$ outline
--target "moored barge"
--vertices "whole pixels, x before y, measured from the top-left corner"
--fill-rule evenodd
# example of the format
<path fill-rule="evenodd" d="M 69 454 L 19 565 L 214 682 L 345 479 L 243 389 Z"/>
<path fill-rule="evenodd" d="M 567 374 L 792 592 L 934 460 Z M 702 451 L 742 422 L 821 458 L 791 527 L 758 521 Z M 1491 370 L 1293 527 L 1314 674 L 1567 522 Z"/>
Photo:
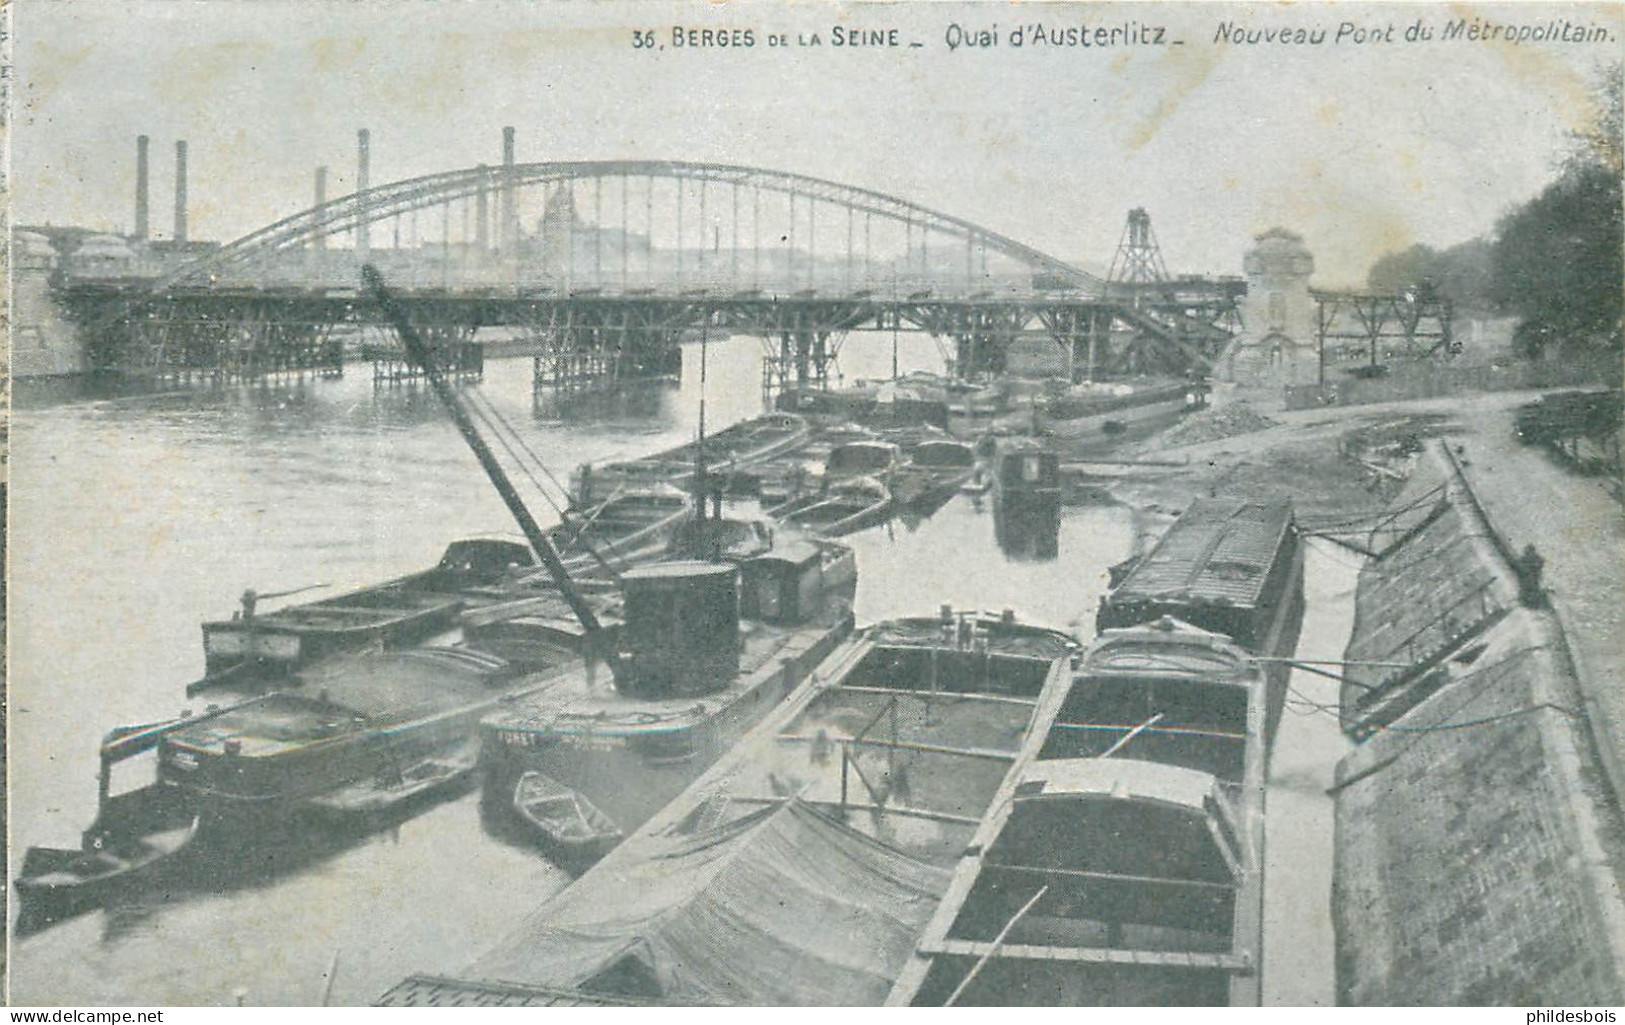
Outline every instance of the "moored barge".
<path fill-rule="evenodd" d="M 1064 701 L 1045 710 L 960 862 L 946 896 L 888 998 L 893 1005 L 1126 1005 L 1258 1004 L 1261 967 L 1266 681 L 1260 666 L 1226 638 L 1170 619 L 1146 626 L 1107 631 L 1090 647 Z"/>
<path fill-rule="evenodd" d="M 698 472 L 720 482 L 807 443 L 812 429 L 804 418 L 790 413 L 772 413 L 730 426 L 707 437 L 649 456 L 600 464 L 585 464 L 573 471 L 569 485 L 572 506 L 588 509 L 624 488 L 636 486 L 669 485 L 689 490 Z"/>
<path fill-rule="evenodd" d="M 818 492 L 790 500 L 769 510 L 769 514 L 813 535 L 826 538 L 839 537 L 882 522 L 890 515 L 894 504 L 891 489 L 875 477 L 855 477 L 836 482 Z"/>
<path fill-rule="evenodd" d="M 1035 404 L 1035 425 L 1040 433 L 1069 439 L 1108 439 L 1122 434 L 1136 424 L 1157 420 L 1165 420 L 1206 407 L 1208 399 L 1208 385 L 1203 381 L 1139 380 L 1131 382 L 1101 382 L 1074 386 L 1062 394 L 1051 396 Z"/>
<path fill-rule="evenodd" d="M 1266 761 L 1302 616 L 1302 553 L 1289 504 L 1212 498 L 1196 500 L 1147 554 L 1121 568 L 1096 618 L 1099 632 L 1066 696 L 1047 720 L 1036 722 L 990 813 L 955 870 L 954 882 L 887 1001 L 893 1004 L 1258 1004 L 1261 991 Z"/>
<path fill-rule="evenodd" d="M 681 795 L 509 937 L 453 977 L 411 976 L 382 997 L 383 1005 L 474 1003 L 497 991 L 516 1001 L 542 994 L 570 994 L 648 1004 L 855 1005 L 881 1003 L 949 882 L 949 873 L 998 790 L 1035 716 L 1064 697 L 1077 646 L 1066 634 L 998 616 L 944 610 L 939 616 L 887 621 L 864 629 L 834 652 L 790 698 Z"/>
<path fill-rule="evenodd" d="M 580 672 L 565 676 L 552 686 L 495 708 L 481 721 L 482 779 L 489 808 L 510 806 L 515 785 L 525 772 L 540 772 L 580 795 L 628 833 L 674 797 L 770 711 L 850 632 L 856 561 L 850 549 L 833 542 L 799 539 L 781 530 L 772 549 L 734 563 L 687 560 L 652 564 L 624 573 L 625 613 L 621 662 L 609 683 Z"/>
<path fill-rule="evenodd" d="M 1149 551 L 1114 570 L 1115 585 L 1103 599 L 1095 621 L 1099 630 L 1137 625 L 1169 617 L 1232 639 L 1240 648 L 1266 660 L 1270 691 L 1270 731 L 1279 719 L 1290 669 L 1286 661 L 1296 648 L 1303 612 L 1303 549 L 1290 502 L 1227 497 L 1197 497 Z"/>

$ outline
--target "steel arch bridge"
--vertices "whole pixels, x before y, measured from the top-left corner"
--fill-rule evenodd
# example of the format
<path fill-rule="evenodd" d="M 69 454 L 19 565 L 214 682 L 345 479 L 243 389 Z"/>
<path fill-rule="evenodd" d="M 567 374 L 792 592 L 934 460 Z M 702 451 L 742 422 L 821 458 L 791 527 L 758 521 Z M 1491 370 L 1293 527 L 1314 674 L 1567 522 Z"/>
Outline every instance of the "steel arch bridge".
<path fill-rule="evenodd" d="M 967 376 L 1002 370 L 1014 345 L 1046 347 L 1069 374 L 1080 363 L 1101 372 L 1206 370 L 1230 336 L 1220 322 L 1234 314 L 1236 294 L 1114 293 L 1103 280 L 996 230 L 875 190 L 793 173 L 715 163 L 611 160 L 483 165 L 386 183 L 311 206 L 146 282 L 73 278 L 61 292 L 72 314 L 93 333 L 93 363 L 143 376 L 255 376 L 313 365 L 335 371 L 342 366 L 341 336 L 389 330 L 375 306 L 354 287 L 362 263 L 377 265 L 413 319 L 458 368 L 478 371 L 477 332 L 498 327 L 536 358 L 536 382 L 567 389 L 671 371 L 680 339 L 707 324 L 763 338 L 765 384 L 824 382 L 847 332 L 869 328 L 924 331 L 937 338 L 956 371 Z M 386 337 L 374 357 L 380 377 L 409 376 Z"/>
<path fill-rule="evenodd" d="M 809 256 L 816 258 L 817 207 L 845 212 L 848 219 L 845 254 L 848 263 L 859 259 L 853 219 L 860 214 L 866 219 L 866 236 L 875 218 L 905 228 L 907 255 L 917 254 L 930 271 L 929 239 L 954 239 L 963 247 L 970 284 L 976 282 L 978 258 L 993 252 L 1052 279 L 1053 284 L 1096 297 L 1104 293 L 1104 281 L 1061 260 L 996 231 L 910 201 L 869 189 L 799 174 L 735 165 L 674 161 L 612 160 L 485 165 L 411 178 L 374 187 L 312 207 L 250 233 L 157 281 L 156 288 L 202 283 L 237 268 L 260 266 L 291 250 L 304 250 L 314 243 L 422 211 L 447 208 L 460 202 L 484 200 L 497 222 L 493 229 L 480 225 L 477 234 L 494 236 L 498 250 L 515 247 L 518 195 L 533 189 L 590 184 L 594 190 L 593 239 L 598 240 L 604 228 L 603 183 L 619 181 L 622 188 L 610 200 L 621 204 L 618 231 L 625 237 L 632 233 L 629 183 L 665 181 L 690 187 L 674 191 L 678 253 L 683 249 L 682 211 L 687 194 L 698 188 L 700 226 L 706 221 L 706 190 L 714 185 L 729 189 L 728 217 L 732 250 L 740 249 L 740 195 L 750 196 L 751 251 L 762 252 L 760 198 L 767 194 L 788 200 L 790 231 L 780 236 L 796 247 L 795 226 L 805 225 Z M 451 233 L 448 209 L 440 242 L 447 243 Z M 804 221 L 797 221 L 796 200 L 804 201 Z M 646 201 L 646 221 L 654 220 Z"/>

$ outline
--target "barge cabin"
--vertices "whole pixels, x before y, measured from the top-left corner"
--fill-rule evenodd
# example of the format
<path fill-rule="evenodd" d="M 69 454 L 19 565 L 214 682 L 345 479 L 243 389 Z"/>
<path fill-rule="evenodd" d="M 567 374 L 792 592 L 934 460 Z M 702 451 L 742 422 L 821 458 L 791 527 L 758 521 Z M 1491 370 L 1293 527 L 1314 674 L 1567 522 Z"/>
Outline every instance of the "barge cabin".
<path fill-rule="evenodd" d="M 1117 584 L 1103 600 L 1096 619 L 1098 631 L 1152 622 L 1166 616 L 1227 636 L 1249 651 L 1265 655 L 1284 611 L 1301 602 L 1302 561 L 1290 502 L 1259 502 L 1235 498 L 1197 498 L 1150 550 L 1121 569 Z"/>
<path fill-rule="evenodd" d="M 995 441 L 993 461 L 995 500 L 1005 507 L 1021 506 L 1031 508 L 1059 504 L 1062 492 L 1058 453 L 1033 439 L 1024 437 L 1005 437 Z"/>

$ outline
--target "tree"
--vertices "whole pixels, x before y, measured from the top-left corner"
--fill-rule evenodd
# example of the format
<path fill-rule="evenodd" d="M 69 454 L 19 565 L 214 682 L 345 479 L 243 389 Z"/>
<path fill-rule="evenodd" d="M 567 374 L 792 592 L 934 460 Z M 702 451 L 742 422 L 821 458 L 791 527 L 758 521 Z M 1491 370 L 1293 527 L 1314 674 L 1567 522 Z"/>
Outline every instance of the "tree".
<path fill-rule="evenodd" d="M 1491 287 L 1493 247 L 1489 240 L 1478 238 L 1444 250 L 1436 250 L 1424 244 L 1416 244 L 1405 250 L 1387 254 L 1375 262 L 1368 274 L 1367 285 L 1372 291 L 1383 293 L 1400 293 L 1429 281 L 1460 310 L 1488 311 L 1491 307 Z"/>
<path fill-rule="evenodd" d="M 1383 293 L 1396 293 L 1418 284 L 1425 278 L 1434 278 L 1440 254 L 1428 245 L 1419 243 L 1401 251 L 1386 254 L 1375 262 L 1368 273 L 1367 286 L 1373 291 Z"/>
<path fill-rule="evenodd" d="M 1588 164 L 1610 169 L 1618 176 L 1625 173 L 1625 71 L 1619 64 L 1599 71 L 1603 84 L 1597 92 L 1598 103 L 1592 120 L 1585 128 L 1570 132 L 1572 148 L 1565 162 L 1565 170 Z"/>
<path fill-rule="evenodd" d="M 1570 351 L 1598 346 L 1618 350 L 1625 345 L 1622 317 L 1625 313 L 1625 205 L 1621 187 L 1621 73 L 1618 65 L 1605 73 L 1595 116 L 1589 128 L 1572 134 L 1573 144 L 1557 179 L 1532 200 L 1505 216 L 1497 226 L 1494 254 L 1492 292 L 1501 306 L 1523 318 L 1516 337 L 1527 355 L 1538 355 L 1552 345 Z"/>

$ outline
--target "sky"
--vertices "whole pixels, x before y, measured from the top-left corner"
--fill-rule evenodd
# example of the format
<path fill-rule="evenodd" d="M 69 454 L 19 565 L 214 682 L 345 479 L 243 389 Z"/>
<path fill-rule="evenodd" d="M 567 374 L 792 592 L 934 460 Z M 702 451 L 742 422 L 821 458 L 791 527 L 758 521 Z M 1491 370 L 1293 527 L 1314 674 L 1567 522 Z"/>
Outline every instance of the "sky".
<path fill-rule="evenodd" d="M 373 183 L 500 160 L 501 126 L 516 126 L 518 160 L 673 159 L 743 163 L 876 188 L 1002 232 L 1063 259 L 1098 269 L 1109 263 L 1130 207 L 1147 207 L 1171 271 L 1236 274 L 1253 235 L 1278 224 L 1302 233 L 1317 259 L 1317 284 L 1359 283 L 1376 256 L 1418 242 L 1447 246 L 1491 230 L 1498 217 L 1552 180 L 1567 145 L 1566 131 L 1591 119 L 1595 80 L 1625 33 L 1621 5 L 832 4 L 755 2 L 514 4 L 489 0 L 341 3 L 324 0 L 19 0 L 11 5 L 15 83 L 11 153 L 14 222 L 132 226 L 135 135 L 152 137 L 152 222 L 160 235 L 169 228 L 174 139 L 189 140 L 191 237 L 228 240 L 311 205 L 313 167 L 330 166 L 330 197 L 354 188 L 355 129 L 371 129 Z M 1442 39 L 1448 22 L 1600 27 L 1604 39 L 1587 42 Z M 1011 29 L 1129 28 L 1166 45 L 1014 47 Z M 751 30 L 753 47 L 676 47 L 673 27 Z M 1326 29 L 1318 46 L 1217 40 L 1220 30 Z M 898 32 L 899 46 L 833 47 L 836 25 Z M 997 46 L 947 45 L 957 38 L 996 34 Z M 1421 20 L 1434 39 L 1405 41 L 1405 29 Z M 1368 33 L 1335 41 L 1341 22 Z M 634 31 L 650 31 L 655 46 L 636 48 Z"/>

